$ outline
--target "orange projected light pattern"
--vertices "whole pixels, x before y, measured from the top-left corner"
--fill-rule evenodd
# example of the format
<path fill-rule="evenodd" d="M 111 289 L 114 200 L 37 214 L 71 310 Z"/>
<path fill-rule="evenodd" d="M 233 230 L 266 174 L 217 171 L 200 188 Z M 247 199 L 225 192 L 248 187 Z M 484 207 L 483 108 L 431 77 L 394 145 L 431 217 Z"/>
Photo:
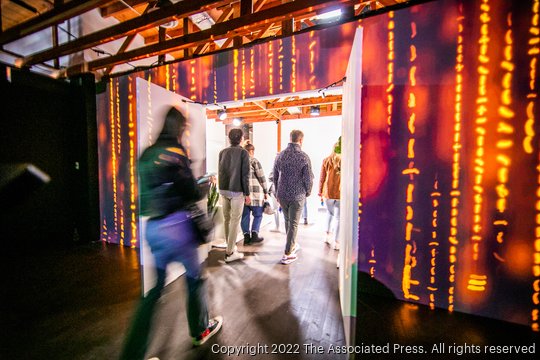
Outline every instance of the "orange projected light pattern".
<path fill-rule="evenodd" d="M 540 8 L 539 0 L 534 0 L 532 5 L 531 14 L 531 25 L 529 29 L 529 47 L 528 54 L 530 58 L 529 63 L 529 87 L 528 102 L 526 110 L 527 119 L 524 128 L 526 136 L 523 141 L 523 148 L 527 154 L 533 154 L 533 141 L 535 134 L 535 113 L 534 108 L 537 95 L 536 83 L 537 79 L 537 65 L 538 55 L 540 52 L 539 43 L 540 45 L 539 6 Z"/>
<path fill-rule="evenodd" d="M 438 216 L 439 200 L 441 196 L 438 185 L 438 180 L 435 180 L 433 188 L 433 192 L 431 193 L 432 201 L 432 241 L 429 243 L 431 256 L 430 267 L 430 278 L 429 285 L 427 288 L 430 293 L 429 296 L 429 305 L 431 309 L 435 309 L 435 294 L 438 289 L 436 285 L 436 256 L 438 252 L 439 243 L 438 240 Z"/>
<path fill-rule="evenodd" d="M 463 32 L 464 28 L 463 23 L 463 4 L 459 4 L 459 15 L 457 19 L 457 26 L 458 32 L 456 54 L 456 64 L 455 68 L 456 72 L 455 100 L 453 125 L 453 144 L 452 149 L 453 153 L 452 164 L 452 179 L 450 197 L 450 206 L 451 204 L 450 217 L 449 254 L 449 277 L 448 300 L 448 310 L 453 312 L 454 308 L 455 276 L 455 268 L 458 259 L 456 255 L 459 243 L 458 236 L 458 218 L 461 193 L 459 189 L 460 183 L 460 175 L 461 171 L 460 167 L 461 157 L 462 118 L 463 104 L 463 79 L 464 65 L 463 61 L 464 41 Z"/>
<path fill-rule="evenodd" d="M 239 53 L 238 49 L 234 49 L 233 52 L 233 100 L 238 100 L 238 73 L 239 57 Z"/>
<path fill-rule="evenodd" d="M 128 124 L 129 130 L 128 137 L 129 135 L 129 172 L 130 204 L 130 214 L 131 236 L 131 247 L 136 247 L 138 237 L 137 236 L 137 209 L 136 205 L 137 201 L 136 180 L 136 172 L 135 168 L 136 158 L 136 142 L 135 113 L 132 88 L 132 82 L 130 78 L 128 87 L 130 96 L 128 96 L 129 104 L 129 120 Z"/>
<path fill-rule="evenodd" d="M 488 56 L 488 49 L 490 41 L 489 32 L 490 10 L 489 0 L 482 0 L 480 7 L 481 12 L 479 19 L 481 24 L 480 31 L 478 54 L 477 58 L 478 62 L 477 70 L 478 76 L 478 84 L 476 101 L 475 122 L 475 140 L 476 150 L 474 154 L 474 166 L 473 173 L 474 177 L 473 198 L 474 199 L 472 229 L 472 234 L 471 239 L 473 252 L 472 257 L 473 263 L 477 266 L 474 271 L 478 272 L 478 263 L 480 249 L 480 245 L 483 241 L 482 232 L 482 226 L 483 216 L 482 211 L 484 200 L 484 193 L 485 151 L 486 125 L 489 121 L 487 116 L 489 99 L 486 85 L 489 73 L 488 67 L 490 60 Z M 487 275 L 471 273 L 469 277 L 467 289 L 471 291 L 476 291 L 483 292 L 487 283 Z M 478 277 L 482 278 L 482 282 L 477 281 Z"/>
<path fill-rule="evenodd" d="M 509 196 L 508 181 L 508 174 L 511 163 L 510 152 L 513 145 L 513 140 L 504 137 L 514 135 L 514 125 L 512 124 L 514 117 L 514 112 L 512 109 L 512 91 L 511 87 L 515 65 L 512 58 L 513 48 L 512 19 L 511 14 L 507 14 L 507 30 L 504 37 L 505 41 L 505 45 L 503 49 L 503 60 L 500 65 L 504 72 L 501 84 L 502 90 L 500 98 L 500 104 L 498 109 L 499 119 L 497 126 L 497 132 L 500 136 L 496 145 L 498 152 L 496 158 L 498 167 L 497 172 L 497 182 L 496 190 L 497 196 L 496 207 L 499 214 L 503 214 L 507 207 L 507 197 Z M 497 242 L 501 244 L 504 242 L 504 236 L 506 228 L 506 223 L 496 219 L 494 225 L 504 226 L 497 232 Z"/>
<path fill-rule="evenodd" d="M 416 300 L 420 300 L 419 296 L 411 292 L 411 286 L 420 284 L 418 280 L 413 279 L 412 273 L 417 264 L 416 253 L 416 244 L 414 239 L 412 239 L 412 233 L 414 226 L 414 208 L 413 210 L 414 201 L 415 175 L 419 175 L 420 171 L 415 166 L 415 158 L 414 147 L 415 141 L 416 97 L 415 93 L 416 81 L 416 64 L 417 52 L 414 44 L 414 40 L 416 36 L 416 22 L 411 22 L 411 35 L 410 56 L 409 60 L 410 64 L 409 77 L 410 87 L 407 106 L 409 110 L 408 131 L 408 136 L 407 157 L 409 161 L 408 167 L 402 171 L 402 175 L 408 175 L 409 179 L 406 192 L 406 204 L 405 247 L 404 266 L 403 270 L 402 285 L 403 294 L 406 299 Z"/>
<path fill-rule="evenodd" d="M 528 54 L 530 58 L 529 63 L 529 87 L 528 102 L 526 110 L 527 119 L 525 125 L 525 132 L 526 136 L 523 143 L 525 152 L 529 154 L 533 152 L 533 141 L 535 134 L 535 114 L 534 107 L 537 100 L 537 95 L 538 89 L 536 88 L 537 78 L 537 62 L 540 51 L 539 47 L 540 39 L 539 12 L 540 4 L 540 0 L 534 0 L 532 5 L 531 18 L 531 25 L 529 29 L 529 47 Z M 532 272 L 534 279 L 532 288 L 533 292 L 532 297 L 533 308 L 531 312 L 531 329 L 536 332 L 540 332 L 540 321 L 539 316 L 540 308 L 540 148 L 537 157 L 537 168 L 536 213 L 536 222 L 534 240 L 533 267 Z"/>
<path fill-rule="evenodd" d="M 387 86 L 386 90 L 387 96 L 387 113 L 388 135 L 391 132 L 392 118 L 393 94 L 394 84 L 394 61 L 395 57 L 394 48 L 394 41 L 395 35 L 394 30 L 395 26 L 394 17 L 394 12 L 392 11 L 388 13 L 389 22 L 388 23 L 388 44 L 387 67 L 388 74 L 387 77 Z"/>
<path fill-rule="evenodd" d="M 269 94 L 274 94 L 273 81 L 274 81 L 273 64 L 274 53 L 273 48 L 273 42 L 270 42 L 268 46 L 268 74 L 269 78 L 268 85 L 269 86 L 268 90 Z"/>

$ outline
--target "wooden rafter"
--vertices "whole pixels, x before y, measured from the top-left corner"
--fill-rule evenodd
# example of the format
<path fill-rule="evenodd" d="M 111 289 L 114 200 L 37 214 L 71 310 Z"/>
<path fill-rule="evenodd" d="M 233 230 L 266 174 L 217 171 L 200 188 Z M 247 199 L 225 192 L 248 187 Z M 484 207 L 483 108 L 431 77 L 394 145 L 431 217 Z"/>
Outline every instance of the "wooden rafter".
<path fill-rule="evenodd" d="M 276 6 L 272 8 L 255 13 L 230 20 L 224 23 L 216 24 L 210 29 L 171 39 L 159 44 L 153 44 L 145 47 L 132 50 L 123 54 L 118 55 L 96 60 L 89 62 L 87 67 L 89 71 L 94 71 L 112 65 L 137 60 L 151 56 L 155 56 L 172 51 L 197 46 L 209 41 L 227 38 L 232 31 L 242 31 L 249 33 L 250 26 L 271 21 L 281 21 L 285 19 L 294 17 L 297 12 L 301 12 L 307 7 L 311 7 L 315 9 L 322 9 L 337 3 L 348 3 L 351 1 L 343 0 L 297 0 L 293 2 Z M 80 65 L 68 69 L 68 73 L 76 73 L 82 70 Z"/>
<path fill-rule="evenodd" d="M 78 15 L 106 4 L 112 2 L 111 0 L 74 0 L 70 2 L 56 7 L 51 10 L 30 19 L 22 23 L 12 27 L 0 33 L 0 45 L 6 44 L 25 36 L 27 36 L 52 26 L 57 25 Z M 52 59 L 58 56 L 56 56 L 51 58 Z"/>
<path fill-rule="evenodd" d="M 27 56 L 24 60 L 24 65 L 32 65 L 47 61 L 57 57 L 66 55 L 86 49 L 127 36 L 137 33 L 141 31 L 170 21 L 173 17 L 178 18 L 182 18 L 203 11 L 211 5 L 215 5 L 226 1 L 206 0 L 201 0 L 197 1 L 183 1 L 157 10 L 126 21 L 114 26 L 84 36 L 55 48 L 43 51 Z"/>

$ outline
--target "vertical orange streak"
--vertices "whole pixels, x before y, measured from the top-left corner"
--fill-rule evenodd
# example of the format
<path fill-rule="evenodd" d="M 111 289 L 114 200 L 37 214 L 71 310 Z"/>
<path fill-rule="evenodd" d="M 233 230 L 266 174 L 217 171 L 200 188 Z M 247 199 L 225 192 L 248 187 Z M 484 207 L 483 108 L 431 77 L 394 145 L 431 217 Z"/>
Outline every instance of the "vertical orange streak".
<path fill-rule="evenodd" d="M 269 90 L 268 88 L 269 94 L 273 94 L 274 93 L 273 84 L 274 79 L 273 68 L 273 42 L 269 42 L 268 45 L 268 53 L 269 79 Z"/>
<path fill-rule="evenodd" d="M 461 143 L 462 105 L 463 73 L 464 68 L 463 57 L 464 44 L 463 29 L 463 22 L 464 18 L 462 14 L 463 8 L 463 4 L 459 4 L 459 15 L 457 19 L 458 34 L 456 52 L 456 79 L 455 98 L 453 128 L 453 143 L 452 176 L 450 205 L 451 203 L 449 246 L 450 253 L 449 260 L 449 278 L 448 301 L 448 310 L 453 312 L 454 308 L 455 274 L 454 270 L 457 262 L 457 256 L 453 255 L 457 252 L 457 246 L 459 242 L 457 235 L 458 223 L 459 205 L 461 194 L 459 190 L 460 181 Z"/>
<path fill-rule="evenodd" d="M 291 83 L 292 93 L 296 92 L 296 61 L 297 63 L 296 54 L 296 38 L 297 37 L 293 36 L 291 42 L 292 40 L 292 44 L 291 69 Z"/>
<path fill-rule="evenodd" d="M 315 50 L 316 42 L 314 39 L 314 31 L 310 31 L 312 32 L 309 32 L 309 67 L 310 71 L 309 84 L 309 88 L 314 90 L 315 86 Z"/>
<path fill-rule="evenodd" d="M 395 26 L 394 17 L 394 12 L 392 11 L 388 13 L 389 22 L 388 25 L 388 44 L 387 67 L 388 74 L 387 77 L 387 86 L 386 90 L 387 96 L 387 115 L 388 135 L 391 132 L 392 118 L 393 96 L 394 82 L 394 61 L 395 57 L 394 48 L 394 37 L 395 35 L 394 30 Z"/>
<path fill-rule="evenodd" d="M 538 45 L 540 41 L 540 31 L 539 16 L 540 0 L 534 0 L 532 5 L 529 47 L 529 54 L 530 58 L 529 67 L 529 89 L 527 111 L 527 119 L 525 123 L 525 132 L 526 136 L 523 143 L 524 148 L 526 153 L 532 153 L 535 133 L 534 131 L 535 125 L 535 118 L 534 105 L 536 100 L 538 89 L 536 89 L 537 75 L 537 63 L 539 50 Z M 532 330 L 536 332 L 540 332 L 540 321 L 539 317 L 540 307 L 540 214 L 540 149 L 538 149 L 536 170 L 537 174 L 536 207 L 536 212 L 535 217 L 536 221 L 534 239 L 534 247 L 532 272 L 534 277 L 532 288 L 533 292 L 532 296 L 531 325 Z"/>
<path fill-rule="evenodd" d="M 533 140 L 535 136 L 535 114 L 534 107 L 538 90 L 536 89 L 538 52 L 540 52 L 538 45 L 540 41 L 539 6 L 540 8 L 539 0 L 534 0 L 531 11 L 531 25 L 529 29 L 530 38 L 529 39 L 529 49 L 528 53 L 530 57 L 529 66 L 529 85 L 528 104 L 526 113 L 527 119 L 524 126 L 525 134 L 526 135 L 523 141 L 523 145 L 524 151 L 528 154 L 533 154 Z"/>
<path fill-rule="evenodd" d="M 135 172 L 136 150 L 135 146 L 136 142 L 135 115 L 135 110 L 134 103 L 135 99 L 133 93 L 132 81 L 130 80 L 128 85 L 129 117 L 129 121 L 128 125 L 129 129 L 128 136 L 129 134 L 129 170 L 130 178 L 129 176 L 130 202 L 130 208 L 131 242 L 131 247 L 135 247 L 137 244 L 137 228 L 136 215 L 137 211 L 136 204 L 136 177 Z"/>
<path fill-rule="evenodd" d="M 420 173 L 419 169 L 415 168 L 415 151 L 414 124 L 416 117 L 416 98 L 415 94 L 416 78 L 416 48 L 414 44 L 415 38 L 417 34 L 416 25 L 413 21 L 411 24 L 411 31 L 410 58 L 409 81 L 408 110 L 409 108 L 408 133 L 409 138 L 407 150 L 408 166 L 402 173 L 409 177 L 409 182 L 406 193 L 406 206 L 405 245 L 404 265 L 402 279 L 402 289 L 405 298 L 418 301 L 421 297 L 411 292 L 411 286 L 420 284 L 418 280 L 413 279 L 413 270 L 416 266 L 417 261 L 415 256 L 416 250 L 415 240 L 413 238 L 414 220 L 414 200 L 415 176 Z"/>
<path fill-rule="evenodd" d="M 473 210 L 472 233 L 470 240 L 472 244 L 472 258 L 474 266 L 473 273 L 469 274 L 469 284 L 466 288 L 471 291 L 481 292 L 485 291 L 485 285 L 487 285 L 487 278 L 479 285 L 474 279 L 475 276 L 485 277 L 485 274 L 476 274 L 480 271 L 478 264 L 480 245 L 483 241 L 483 224 L 484 184 L 485 140 L 487 130 L 486 125 L 489 120 L 487 116 L 487 112 L 489 107 L 489 100 L 486 85 L 489 74 L 488 68 L 490 60 L 488 56 L 488 51 L 490 40 L 489 28 L 490 16 L 490 9 L 489 0 L 482 0 L 480 7 L 480 14 L 479 19 L 481 23 L 477 58 L 478 62 L 477 72 L 478 74 L 478 83 L 476 103 L 475 129 L 476 139 L 475 144 L 476 146 L 474 162 L 475 164 L 473 173 L 474 177 L 473 196 L 474 203 Z"/>
<path fill-rule="evenodd" d="M 122 202 L 119 202 L 118 193 L 118 161 L 116 165 L 113 169 L 114 173 L 114 178 L 115 218 L 115 225 L 116 235 L 118 235 L 120 229 L 120 244 L 124 246 L 123 237 L 123 219 L 122 215 L 123 213 Z M 121 133 L 120 110 L 120 99 L 119 82 L 116 80 L 115 106 L 116 104 L 115 128 L 116 140 L 115 138 L 116 148 L 113 150 L 116 151 L 118 158 L 121 154 Z"/>
<path fill-rule="evenodd" d="M 238 49 L 234 49 L 233 52 L 233 100 L 238 100 L 238 75 L 239 59 L 239 55 Z"/>
<path fill-rule="evenodd" d="M 432 240 L 429 244 L 431 249 L 431 260 L 430 277 L 429 286 L 426 288 L 430 291 L 429 302 L 430 308 L 433 309 L 435 308 L 435 294 L 438 289 L 436 286 L 436 255 L 438 252 L 439 243 L 438 240 L 438 215 L 439 199 L 441 195 L 438 188 L 438 180 L 434 180 L 433 190 L 431 194 L 432 200 Z"/>

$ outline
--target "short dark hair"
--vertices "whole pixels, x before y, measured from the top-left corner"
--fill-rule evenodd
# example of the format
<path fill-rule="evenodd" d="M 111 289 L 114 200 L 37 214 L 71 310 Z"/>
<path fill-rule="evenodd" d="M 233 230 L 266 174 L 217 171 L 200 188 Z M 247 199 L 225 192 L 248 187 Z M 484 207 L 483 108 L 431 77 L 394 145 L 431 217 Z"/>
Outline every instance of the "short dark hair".
<path fill-rule="evenodd" d="M 254 151 L 255 149 L 254 145 L 250 143 L 249 143 L 245 145 L 244 148 L 246 150 L 249 152 L 250 151 Z"/>
<path fill-rule="evenodd" d="M 298 130 L 292 130 L 290 134 L 290 139 L 292 143 L 296 143 L 303 139 L 304 135 L 302 131 Z"/>
<path fill-rule="evenodd" d="M 243 133 L 242 129 L 236 128 L 234 128 L 230 130 L 228 135 L 231 145 L 239 145 L 241 141 L 243 134 Z"/>

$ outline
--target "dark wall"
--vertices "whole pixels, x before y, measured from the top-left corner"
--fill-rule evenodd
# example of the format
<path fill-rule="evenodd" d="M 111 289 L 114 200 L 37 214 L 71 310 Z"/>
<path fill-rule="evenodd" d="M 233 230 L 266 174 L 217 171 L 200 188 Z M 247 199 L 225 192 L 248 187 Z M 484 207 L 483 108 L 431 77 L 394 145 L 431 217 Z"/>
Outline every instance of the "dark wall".
<path fill-rule="evenodd" d="M 11 194 L 10 198 L 16 200 L 2 204 L 0 220 L 2 246 L 23 248 L 61 246 L 77 242 L 99 240 L 99 227 L 97 175 L 97 160 L 94 80 L 92 75 L 84 75 L 70 81 L 57 80 L 28 72 L 2 67 L 0 86 L 2 96 L 0 100 L 0 164 L 32 163 L 51 177 L 50 182 L 38 188 L 18 189 L 19 194 Z"/>

